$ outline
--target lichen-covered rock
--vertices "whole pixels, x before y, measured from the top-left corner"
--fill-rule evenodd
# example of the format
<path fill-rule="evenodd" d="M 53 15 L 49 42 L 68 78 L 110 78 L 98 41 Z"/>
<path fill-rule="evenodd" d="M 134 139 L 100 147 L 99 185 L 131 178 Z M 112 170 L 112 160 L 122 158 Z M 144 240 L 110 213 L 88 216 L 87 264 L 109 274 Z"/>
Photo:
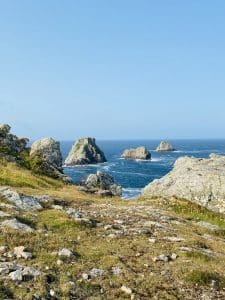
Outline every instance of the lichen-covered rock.
<path fill-rule="evenodd" d="M 115 183 L 113 178 L 110 174 L 104 173 L 98 171 L 96 174 L 90 174 L 84 182 L 82 182 L 82 185 L 80 189 L 86 192 L 88 192 L 98 194 L 102 196 L 121 196 L 122 192 L 122 188 L 116 184 Z"/>
<path fill-rule="evenodd" d="M 156 151 L 161 152 L 175 151 L 175 150 L 172 145 L 171 145 L 166 141 L 162 141 L 156 149 Z"/>
<path fill-rule="evenodd" d="M 7 228 L 21 231 L 22 232 L 33 232 L 33 229 L 29 226 L 25 224 L 20 222 L 16 219 L 15 218 L 13 219 L 6 220 L 0 223 L 0 227 L 5 228 Z"/>
<path fill-rule="evenodd" d="M 101 163 L 106 162 L 106 159 L 104 154 L 96 144 L 95 139 L 93 138 L 81 138 L 74 144 L 68 156 L 65 161 L 65 165 L 70 166 L 78 165 L 91 164 Z"/>
<path fill-rule="evenodd" d="M 60 143 L 51 138 L 44 138 L 34 142 L 31 147 L 30 154 L 30 160 L 31 168 L 34 172 L 46 175 L 54 178 L 58 178 L 63 180 L 66 181 L 70 181 L 68 177 L 67 176 L 63 174 L 62 159 L 62 155 L 60 149 Z"/>
<path fill-rule="evenodd" d="M 174 196 L 181 199 L 185 199 L 194 202 L 211 210 L 218 212 L 225 213 L 225 156 L 211 154 L 209 159 L 205 159 L 190 157 L 181 157 L 175 162 L 173 170 L 161 179 L 155 180 L 144 188 L 142 195 L 152 198 L 162 197 L 169 198 Z"/>
<path fill-rule="evenodd" d="M 24 210 L 36 210 L 42 209 L 42 205 L 39 203 L 41 202 L 40 199 L 33 196 L 28 196 L 17 193 L 19 192 L 14 191 L 7 187 L 0 187 L 0 195 L 8 201 L 15 205 L 16 208 Z"/>
<path fill-rule="evenodd" d="M 151 155 L 147 148 L 142 146 L 135 149 L 128 149 L 124 150 L 124 151 L 121 157 L 125 159 L 136 159 L 147 160 L 151 159 Z"/>
<path fill-rule="evenodd" d="M 19 154 L 24 151 L 29 140 L 26 138 L 19 138 L 15 135 L 11 134 L 10 131 L 11 127 L 9 125 L 5 124 L 0 124 L 0 157 L 11 161 L 19 159 Z"/>

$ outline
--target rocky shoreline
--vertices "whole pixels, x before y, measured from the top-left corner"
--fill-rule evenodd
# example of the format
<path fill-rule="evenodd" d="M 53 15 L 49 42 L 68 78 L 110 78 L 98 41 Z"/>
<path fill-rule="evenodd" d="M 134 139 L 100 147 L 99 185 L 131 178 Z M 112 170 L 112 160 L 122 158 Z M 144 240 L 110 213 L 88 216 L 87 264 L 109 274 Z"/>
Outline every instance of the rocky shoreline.
<path fill-rule="evenodd" d="M 159 299 L 225 299 L 225 289 L 224 265 L 225 257 L 225 220 L 224 216 L 225 156 L 212 155 L 207 159 L 184 157 L 177 160 L 172 171 L 164 177 L 151 183 L 144 189 L 141 197 L 131 201 L 121 201 L 121 187 L 116 185 L 112 176 L 99 172 L 92 174 L 79 186 L 72 184 L 63 172 L 63 162 L 59 143 L 51 138 L 47 138 L 37 141 L 29 148 L 26 139 L 21 139 L 11 134 L 9 125 L 0 125 L 0 132 L 0 299 L 16 299 L 49 300 L 66 299 L 70 300 L 81 299 L 134 299 L 138 300 Z M 98 148 L 93 150 L 95 142 L 93 139 L 84 141 L 88 146 L 80 152 L 90 154 L 88 150 L 91 143 L 91 153 L 99 161 Z M 73 150 L 71 156 L 77 158 Z"/>

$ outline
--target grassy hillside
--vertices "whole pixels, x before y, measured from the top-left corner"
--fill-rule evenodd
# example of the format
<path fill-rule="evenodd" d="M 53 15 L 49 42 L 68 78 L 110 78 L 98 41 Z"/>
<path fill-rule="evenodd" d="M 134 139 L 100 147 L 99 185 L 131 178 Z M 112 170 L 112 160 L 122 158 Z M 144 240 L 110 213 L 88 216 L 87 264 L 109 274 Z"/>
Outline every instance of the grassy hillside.
<path fill-rule="evenodd" d="M 225 258 L 225 242 L 224 238 L 225 222 L 223 215 L 216 214 L 184 201 L 174 199 L 169 202 L 162 199 L 142 199 L 130 201 L 123 201 L 118 198 L 103 198 L 78 192 L 74 186 L 64 184 L 56 180 L 33 174 L 29 171 L 11 163 L 0 166 L 0 184 L 11 186 L 14 190 L 27 195 L 49 195 L 51 199 L 40 211 L 21 211 L 1 206 L 0 210 L 8 213 L 13 217 L 34 229 L 33 233 L 25 233 L 9 229 L 0 228 L 0 246 L 7 245 L 9 253 L 14 247 L 24 245 L 33 255 L 33 259 L 27 260 L 7 257 L 7 261 L 15 261 L 19 264 L 33 267 L 41 272 L 41 276 L 29 281 L 15 282 L 4 276 L 0 276 L 0 299 L 141 299 L 200 299 L 204 295 L 211 299 L 225 299 L 225 280 L 224 276 Z M 73 208 L 82 213 L 89 222 L 72 219 L 65 211 L 69 208 Z M 169 262 L 157 261 L 155 258 L 162 254 L 170 256 L 174 253 L 177 257 Z M 65 247 L 73 252 L 73 257 L 60 257 L 57 252 Z M 215 231 L 203 226 L 199 221 L 203 221 L 219 226 Z M 103 274 L 92 278 L 89 274 L 93 268 L 102 270 Z M 7 203 L 1 196 L 0 204 Z M 0 217 L 0 222 L 10 217 Z M 53 205 L 61 205 L 62 209 Z M 88 280 L 84 274 L 89 275 Z"/>

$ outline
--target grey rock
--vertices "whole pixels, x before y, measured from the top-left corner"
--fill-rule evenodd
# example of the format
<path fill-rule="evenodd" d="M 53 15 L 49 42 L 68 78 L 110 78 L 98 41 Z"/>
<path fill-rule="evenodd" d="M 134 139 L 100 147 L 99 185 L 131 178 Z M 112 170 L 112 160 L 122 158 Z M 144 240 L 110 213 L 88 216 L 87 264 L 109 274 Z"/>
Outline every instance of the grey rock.
<path fill-rule="evenodd" d="M 0 223 L 0 227 L 5 228 L 13 229 L 18 230 L 24 232 L 30 233 L 34 231 L 31 227 L 25 224 L 20 222 L 17 219 L 13 218 L 15 219 L 6 220 Z"/>
<path fill-rule="evenodd" d="M 96 268 L 93 268 L 89 273 L 90 277 L 92 278 L 99 277 L 103 276 L 105 272 L 104 271 L 104 270 Z"/>
<path fill-rule="evenodd" d="M 42 207 L 38 198 L 31 196 L 27 196 L 20 194 L 15 191 L 14 191 L 9 188 L 5 187 L 1 187 L 0 190 L 0 195 L 13 204 L 19 209 L 26 210 L 35 210 L 42 209 Z"/>
<path fill-rule="evenodd" d="M 99 195 L 106 196 L 121 196 L 122 192 L 122 188 L 120 186 L 116 185 L 113 178 L 110 174 L 104 173 L 98 171 L 96 174 L 90 174 L 84 182 L 82 182 L 82 187 L 81 189 L 86 192 L 95 193 Z"/>
<path fill-rule="evenodd" d="M 34 170 L 37 172 L 42 173 L 46 175 L 54 178 L 58 178 L 66 182 L 71 182 L 71 179 L 67 176 L 63 174 L 62 160 L 62 156 L 60 148 L 60 143 L 51 138 L 43 138 L 41 139 L 36 141 L 32 144 L 30 152 L 30 156 L 33 161 L 40 160 L 41 160 L 41 163 L 39 163 L 35 166 Z"/>
<path fill-rule="evenodd" d="M 113 275 L 117 276 L 121 275 L 122 271 L 119 267 L 112 267 L 112 271 Z"/>
<path fill-rule="evenodd" d="M 0 217 L 9 217 L 11 215 L 0 210 Z"/>
<path fill-rule="evenodd" d="M 0 254 L 2 254 L 6 253 L 6 252 L 8 248 L 7 246 L 0 246 Z"/>
<path fill-rule="evenodd" d="M 37 277 L 37 276 L 41 275 L 41 272 L 31 267 L 19 267 L 19 268 L 9 274 L 9 278 L 14 281 L 25 281 L 32 280 L 32 279 Z"/>
<path fill-rule="evenodd" d="M 197 221 L 197 225 L 201 226 L 212 231 L 215 231 L 220 229 L 220 227 L 216 225 L 203 221 L 199 221 L 198 223 Z"/>
<path fill-rule="evenodd" d="M 64 249 L 61 249 L 58 253 L 59 256 L 68 257 L 69 257 L 69 258 L 73 256 L 73 252 L 70 250 L 66 248 L 62 248 Z"/>
<path fill-rule="evenodd" d="M 15 262 L 0 262 L 0 275 L 4 275 L 3 276 L 7 275 L 11 272 L 15 271 L 20 268 Z"/>
<path fill-rule="evenodd" d="M 180 157 L 175 163 L 172 171 L 162 178 L 154 181 L 145 187 L 141 195 L 151 198 L 165 197 L 169 199 L 174 196 L 181 199 L 185 199 L 206 207 L 212 211 L 224 213 L 225 211 L 225 156 L 214 155 L 210 155 L 209 159 L 205 159 L 190 157 Z"/>
<path fill-rule="evenodd" d="M 174 253 L 170 254 L 172 255 L 168 255 L 162 254 L 158 256 L 153 258 L 153 261 L 156 262 L 160 261 L 165 262 L 169 262 L 169 261 L 177 259 L 177 255 Z"/>
<path fill-rule="evenodd" d="M 15 256 L 17 259 L 22 258 L 27 259 L 25 260 L 30 259 L 32 258 L 32 253 L 27 251 L 26 252 L 26 247 L 22 246 L 19 246 L 14 248 L 14 252 L 13 252 Z"/>
<path fill-rule="evenodd" d="M 172 145 L 171 145 L 166 141 L 161 141 L 161 142 L 157 148 L 156 147 L 156 151 L 161 152 L 175 151 L 175 150 Z"/>
<path fill-rule="evenodd" d="M 75 143 L 70 151 L 68 156 L 65 161 L 65 165 L 70 166 L 78 165 L 93 164 L 106 162 L 106 159 L 104 154 L 96 144 L 95 139 L 93 138 L 82 138 L 75 142 Z"/>
<path fill-rule="evenodd" d="M 178 237 L 165 237 L 164 240 L 166 240 L 170 242 L 181 242 L 185 240 L 184 238 Z"/>
<path fill-rule="evenodd" d="M 132 293 L 132 289 L 128 287 L 123 285 L 120 289 L 122 290 L 120 291 L 122 291 L 126 294 L 131 295 Z"/>
<path fill-rule="evenodd" d="M 31 155 L 37 154 L 44 158 L 47 162 L 48 163 L 56 168 L 61 171 L 62 171 L 62 155 L 60 149 L 60 143 L 51 138 L 44 138 L 34 142 L 31 147 L 30 154 Z"/>
<path fill-rule="evenodd" d="M 151 159 L 151 155 L 147 148 L 142 146 L 135 149 L 128 149 L 124 150 L 124 151 L 121 157 L 125 159 L 134 159 L 147 160 Z"/>

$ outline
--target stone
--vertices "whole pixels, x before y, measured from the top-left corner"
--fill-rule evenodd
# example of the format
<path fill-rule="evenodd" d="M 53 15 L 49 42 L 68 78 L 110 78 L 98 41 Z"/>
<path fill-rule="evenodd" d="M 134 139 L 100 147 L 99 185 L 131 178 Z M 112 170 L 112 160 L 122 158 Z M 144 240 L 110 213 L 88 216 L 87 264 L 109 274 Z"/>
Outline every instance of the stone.
<path fill-rule="evenodd" d="M 198 224 L 197 225 L 204 227 L 207 229 L 212 230 L 210 231 L 215 231 L 220 230 L 220 227 L 217 225 L 212 224 L 204 221 L 200 221 L 196 223 Z"/>
<path fill-rule="evenodd" d="M 0 262 L 0 275 L 4 275 L 3 276 L 7 275 L 11 272 L 18 270 L 16 269 L 20 269 L 20 268 L 15 262 Z"/>
<path fill-rule="evenodd" d="M 135 159 L 145 160 L 149 160 L 151 159 L 151 155 L 147 148 L 142 146 L 135 149 L 128 149 L 124 150 L 123 154 L 122 154 L 121 158 L 128 159 L 132 159 L 137 160 Z"/>
<path fill-rule="evenodd" d="M 70 182 L 71 180 L 67 176 L 63 174 L 62 157 L 61 151 L 60 148 L 60 143 L 51 138 L 43 138 L 41 139 L 36 141 L 32 144 L 30 152 L 31 161 L 32 169 L 37 173 L 43 174 L 54 178 L 60 179 L 66 182 Z"/>
<path fill-rule="evenodd" d="M 132 289 L 123 285 L 120 289 L 122 290 L 120 291 L 122 291 L 126 294 L 131 295 L 132 293 Z"/>
<path fill-rule="evenodd" d="M 170 242 L 181 242 L 185 240 L 184 238 L 174 237 L 165 237 L 164 240 L 166 240 Z"/>
<path fill-rule="evenodd" d="M 112 267 L 112 271 L 113 275 L 117 276 L 121 275 L 122 272 L 120 268 L 118 267 Z"/>
<path fill-rule="evenodd" d="M 15 218 L 13 219 L 6 220 L 0 223 L 0 227 L 12 229 L 22 231 L 20 232 L 25 232 L 30 233 L 34 231 L 31 227 L 25 224 L 20 222 L 16 219 Z"/>
<path fill-rule="evenodd" d="M 153 261 L 156 262 L 160 261 L 164 262 L 168 262 L 172 260 L 176 260 L 178 256 L 176 255 L 178 254 L 172 253 L 173 254 L 169 255 L 162 254 L 158 256 L 153 258 Z"/>
<path fill-rule="evenodd" d="M 73 145 L 71 150 L 70 151 L 68 156 L 65 161 L 65 165 L 70 166 L 101 163 L 106 162 L 106 159 L 104 154 L 98 146 L 97 146 L 94 138 L 81 138 Z"/>
<path fill-rule="evenodd" d="M 94 268 L 89 272 L 89 274 L 91 278 L 100 277 L 104 275 L 104 270 L 95 268 Z"/>
<path fill-rule="evenodd" d="M 11 215 L 0 210 L 0 217 L 9 217 Z"/>
<path fill-rule="evenodd" d="M 15 191 L 14 191 L 7 187 L 0 187 L 0 195 L 13 204 L 19 209 L 26 210 L 35 210 L 42 209 L 42 207 L 38 198 L 31 196 L 27 196 L 20 194 Z"/>
<path fill-rule="evenodd" d="M 95 194 L 106 196 L 104 195 L 111 196 L 121 196 L 122 192 L 122 188 L 116 184 L 115 183 L 113 178 L 110 174 L 106 173 L 103 173 L 99 171 L 95 174 L 90 174 L 87 178 L 86 180 L 81 183 L 81 190 L 86 191 L 84 192 L 97 193 Z"/>
<path fill-rule="evenodd" d="M 31 267 L 19 267 L 18 269 L 14 271 L 9 274 L 9 278 L 14 281 L 27 281 L 32 280 L 32 279 L 37 277 L 37 276 L 41 275 L 41 272 Z"/>
<path fill-rule="evenodd" d="M 26 247 L 22 246 L 19 246 L 14 248 L 14 252 L 13 252 L 15 256 L 17 259 L 22 258 L 27 259 L 25 260 L 30 259 L 32 258 L 32 253 L 27 251 L 26 252 Z"/>
<path fill-rule="evenodd" d="M 7 251 L 8 247 L 6 246 L 0 246 L 0 254 L 3 254 Z"/>
<path fill-rule="evenodd" d="M 144 188 L 142 195 L 149 198 L 159 198 L 164 197 L 169 199 L 172 197 L 188 200 L 216 212 L 225 213 L 225 156 L 211 154 L 208 159 L 204 159 L 191 157 L 182 157 L 177 159 L 174 165 L 173 170 L 163 177 L 161 179 L 155 180 Z"/>
<path fill-rule="evenodd" d="M 73 256 L 73 252 L 70 250 L 66 248 L 61 249 L 58 253 L 59 256 L 69 257 L 69 258 Z"/>
<path fill-rule="evenodd" d="M 172 145 L 171 145 L 166 141 L 161 141 L 161 142 L 157 148 L 156 147 L 156 151 L 160 152 L 164 152 L 175 151 L 175 150 Z"/>

